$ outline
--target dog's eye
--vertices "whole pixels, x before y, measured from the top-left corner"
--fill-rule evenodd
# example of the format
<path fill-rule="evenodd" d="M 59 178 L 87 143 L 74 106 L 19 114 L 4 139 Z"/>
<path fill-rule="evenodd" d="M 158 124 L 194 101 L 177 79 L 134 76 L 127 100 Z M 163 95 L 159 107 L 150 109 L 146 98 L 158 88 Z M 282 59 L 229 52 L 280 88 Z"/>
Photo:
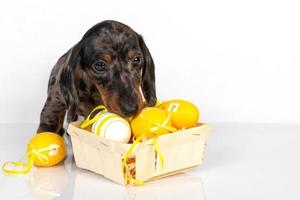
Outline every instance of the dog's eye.
<path fill-rule="evenodd" d="M 139 56 L 135 56 L 133 59 L 133 63 L 136 64 L 140 64 L 141 60 L 141 57 Z"/>
<path fill-rule="evenodd" d="M 97 61 L 94 65 L 95 69 L 98 71 L 105 71 L 107 67 L 106 68 L 106 63 L 104 61 L 100 60 L 101 61 Z"/>

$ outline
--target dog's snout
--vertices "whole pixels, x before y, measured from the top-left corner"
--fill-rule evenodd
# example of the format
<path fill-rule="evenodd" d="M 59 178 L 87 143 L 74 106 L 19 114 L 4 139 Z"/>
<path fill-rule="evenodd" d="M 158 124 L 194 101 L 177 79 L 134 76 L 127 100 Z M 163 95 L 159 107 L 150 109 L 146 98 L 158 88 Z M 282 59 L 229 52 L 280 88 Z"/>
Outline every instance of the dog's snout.
<path fill-rule="evenodd" d="M 131 105 L 127 104 L 121 104 L 121 112 L 122 112 L 124 116 L 129 117 L 134 115 L 138 110 L 138 105 L 136 104 Z"/>

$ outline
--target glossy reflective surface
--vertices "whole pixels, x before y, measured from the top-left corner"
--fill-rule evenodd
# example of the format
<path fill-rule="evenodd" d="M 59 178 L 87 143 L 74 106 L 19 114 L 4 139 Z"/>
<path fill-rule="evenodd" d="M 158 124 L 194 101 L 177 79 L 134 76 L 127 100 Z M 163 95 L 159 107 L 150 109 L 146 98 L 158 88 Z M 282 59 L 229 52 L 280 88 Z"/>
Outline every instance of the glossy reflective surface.
<path fill-rule="evenodd" d="M 0 199 L 79 199 L 110 199 L 163 200 L 170 199 L 174 200 L 195 199 L 299 199 L 300 161 L 300 125 L 294 124 L 213 124 L 213 133 L 207 145 L 206 156 L 203 165 L 189 172 L 146 183 L 144 187 L 127 187 L 119 185 L 91 172 L 77 168 L 73 159 L 69 137 L 65 136 L 69 149 L 68 155 L 63 164 L 49 168 L 34 168 L 29 174 L 20 176 L 13 176 L 0 173 Z M 31 124 L 1 124 L 0 129 L 0 164 L 7 160 L 16 161 L 22 161 L 27 142 L 32 135 L 37 125 Z"/>

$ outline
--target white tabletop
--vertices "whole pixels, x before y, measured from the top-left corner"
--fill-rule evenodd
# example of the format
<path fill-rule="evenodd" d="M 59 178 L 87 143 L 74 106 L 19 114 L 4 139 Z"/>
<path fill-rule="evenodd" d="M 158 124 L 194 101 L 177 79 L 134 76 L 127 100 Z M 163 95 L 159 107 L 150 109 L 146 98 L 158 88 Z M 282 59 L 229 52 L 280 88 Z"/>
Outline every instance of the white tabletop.
<path fill-rule="evenodd" d="M 239 199 L 300 199 L 300 124 L 235 124 L 212 124 L 213 133 L 208 141 L 204 163 L 198 167 L 189 172 L 146 183 L 144 187 L 123 186 L 119 185 L 91 172 L 77 168 L 70 149 L 67 158 L 62 165 L 48 168 L 34 168 L 28 175 L 16 176 L 6 175 L 0 172 L 0 199 L 18 199 L 22 200 L 33 199 L 86 199 L 109 199 L 164 200 L 168 199 L 177 200 L 192 199 L 205 200 L 226 199 L 230 200 Z M 37 125 L 33 124 L 0 124 L 0 164 L 8 160 L 21 161 L 25 152 L 26 145 Z M 68 144 L 69 140 L 65 137 Z"/>

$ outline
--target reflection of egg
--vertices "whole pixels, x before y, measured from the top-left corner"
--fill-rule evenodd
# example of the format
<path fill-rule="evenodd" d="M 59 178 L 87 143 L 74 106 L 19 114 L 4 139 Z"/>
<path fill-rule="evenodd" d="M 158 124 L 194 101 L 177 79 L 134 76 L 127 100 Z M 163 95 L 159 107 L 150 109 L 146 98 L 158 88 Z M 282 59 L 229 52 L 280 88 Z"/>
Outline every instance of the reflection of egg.
<path fill-rule="evenodd" d="M 108 139 L 119 142 L 127 143 L 130 139 L 131 135 L 131 129 L 129 123 L 123 118 L 113 113 L 105 112 L 106 113 L 102 113 L 98 114 L 99 118 L 92 126 L 92 131 L 95 135 Z"/>
<path fill-rule="evenodd" d="M 58 165 L 60 166 L 56 166 L 49 168 L 36 168 L 30 175 L 28 184 L 30 191 L 35 198 L 37 199 L 48 200 L 55 199 L 61 196 L 64 191 L 65 190 L 68 183 L 68 175 L 64 165 Z"/>
<path fill-rule="evenodd" d="M 153 107 L 148 107 L 144 109 L 131 121 L 131 125 L 133 133 L 136 139 L 138 137 L 143 134 L 147 139 L 174 131 L 176 130 L 175 128 L 171 127 L 171 122 L 168 116 L 167 112 L 164 111 L 160 109 Z"/>
<path fill-rule="evenodd" d="M 28 144 L 27 148 L 27 152 L 29 152 L 38 151 L 40 155 L 46 158 L 47 160 L 40 159 L 39 160 L 37 156 L 33 154 L 34 158 L 34 164 L 38 166 L 44 166 L 42 167 L 52 166 L 57 164 L 63 160 L 66 154 L 66 149 L 65 145 L 64 140 L 61 136 L 55 133 L 49 132 L 42 132 L 44 133 L 39 133 L 34 136 L 33 137 Z"/>
<path fill-rule="evenodd" d="M 199 121 L 199 111 L 197 107 L 193 104 L 187 101 L 183 100 L 172 100 L 164 102 L 158 106 L 157 107 L 167 112 L 171 113 L 171 117 L 172 125 L 177 128 L 179 129 L 184 128 L 190 128 L 196 126 L 198 121 Z"/>

